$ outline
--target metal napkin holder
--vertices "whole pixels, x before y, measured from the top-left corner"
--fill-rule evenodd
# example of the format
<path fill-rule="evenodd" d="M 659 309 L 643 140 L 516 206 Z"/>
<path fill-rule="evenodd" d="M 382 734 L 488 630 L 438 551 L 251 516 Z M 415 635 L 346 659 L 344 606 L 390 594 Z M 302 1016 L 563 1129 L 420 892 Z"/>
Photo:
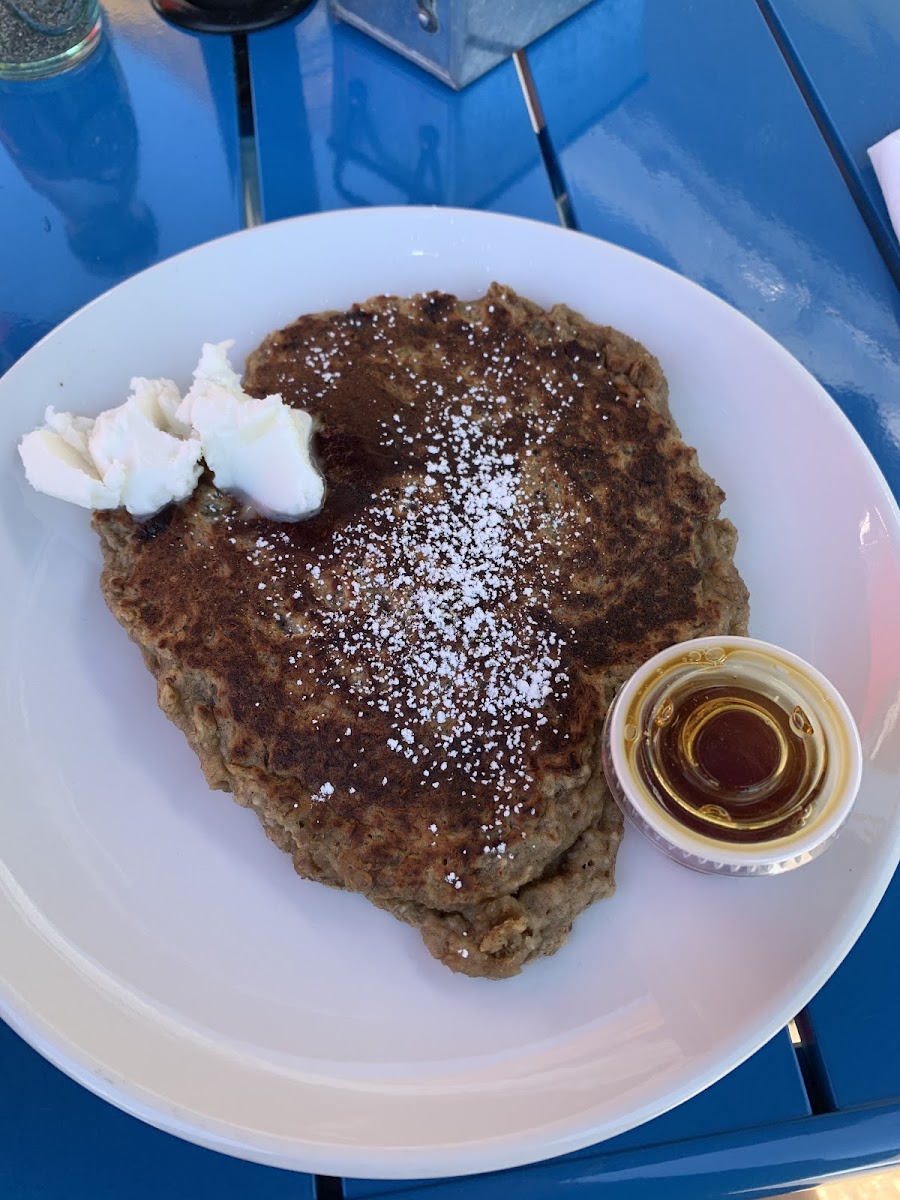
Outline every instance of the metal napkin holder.
<path fill-rule="evenodd" d="M 366 33 L 431 73 L 455 90 L 462 88 L 585 6 L 591 0 L 331 0 L 332 10 L 336 16 Z"/>

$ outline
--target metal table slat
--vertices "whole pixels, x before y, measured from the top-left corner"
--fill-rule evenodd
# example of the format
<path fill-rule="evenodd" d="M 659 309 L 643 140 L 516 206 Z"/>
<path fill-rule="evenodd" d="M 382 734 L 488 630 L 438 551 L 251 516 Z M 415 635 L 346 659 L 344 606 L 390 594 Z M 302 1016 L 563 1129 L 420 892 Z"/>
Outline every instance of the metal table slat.
<path fill-rule="evenodd" d="M 658 1182 L 662 1162 L 669 1161 L 674 1175 L 686 1143 L 782 1122 L 791 1122 L 809 1115 L 809 1105 L 788 1035 L 783 1031 L 732 1073 L 688 1102 L 646 1124 L 610 1140 L 598 1147 L 582 1150 L 560 1159 L 559 1163 L 570 1163 L 572 1172 L 594 1170 L 600 1175 L 613 1156 L 629 1154 L 634 1161 L 652 1147 Z M 347 1179 L 344 1183 L 345 1196 L 350 1200 L 406 1190 L 423 1186 L 409 1181 L 380 1181 Z M 522 1178 L 540 1169 L 527 1167 L 485 1178 L 481 1190 L 485 1196 L 497 1196 L 501 1187 L 518 1187 Z"/>
<path fill-rule="evenodd" d="M 670 1145 L 597 1156 L 589 1160 L 565 1158 L 518 1171 L 442 1182 L 406 1193 L 410 1200 L 492 1200 L 498 1195 L 513 1193 L 517 1200 L 698 1200 L 757 1200 L 812 1186 L 826 1176 L 900 1163 L 897 1139 L 900 1105 L 860 1114 L 834 1114 L 681 1142 L 675 1153 Z"/>
<path fill-rule="evenodd" d="M 536 44 L 528 56 L 553 143 L 560 161 L 579 227 L 668 265 L 724 298 L 768 331 L 817 376 L 856 425 L 896 492 L 900 494 L 900 437 L 896 408 L 900 385 L 900 297 L 754 0 L 736 0 L 725 7 L 714 0 L 674 6 L 666 0 L 599 0 Z M 632 63 L 632 87 L 587 125 L 573 123 L 570 96 L 622 69 L 623 58 Z"/>
<path fill-rule="evenodd" d="M 242 227 L 242 211 L 231 39 L 197 39 L 172 29 L 145 3 L 111 0 L 104 4 L 106 27 L 102 46 L 80 67 L 50 80 L 0 84 L 0 218 L 4 241 L 3 270 L 0 274 L 0 372 L 70 313 L 141 268 L 193 245 Z"/>
<path fill-rule="evenodd" d="M 900 875 L 897 875 L 865 932 L 837 972 L 811 1002 L 807 1011 L 815 1042 L 814 1050 L 821 1062 L 833 1101 L 840 1108 L 882 1101 L 900 1103 L 900 1026 L 897 1015 L 900 986 Z M 898 1122 L 898 1142 L 900 1146 L 900 1126 Z"/>
<path fill-rule="evenodd" d="M 441 204 L 486 209 L 556 221 L 553 199 L 512 61 L 508 62 L 459 94 L 355 29 L 333 19 L 322 2 L 299 21 L 251 35 L 248 40 L 259 159 L 263 215 L 266 220 L 315 211 L 375 204 Z"/>
<path fill-rule="evenodd" d="M 888 0 L 760 0 L 806 88 L 858 200 L 900 285 L 900 244 L 893 230 L 877 179 L 866 152 L 867 148 L 900 126 L 900 5 Z"/>

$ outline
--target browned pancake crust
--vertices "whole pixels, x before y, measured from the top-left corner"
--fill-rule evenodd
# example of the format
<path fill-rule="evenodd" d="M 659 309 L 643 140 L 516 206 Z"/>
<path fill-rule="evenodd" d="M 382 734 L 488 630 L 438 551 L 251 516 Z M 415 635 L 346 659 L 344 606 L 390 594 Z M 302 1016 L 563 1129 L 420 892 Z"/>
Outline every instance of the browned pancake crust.
<path fill-rule="evenodd" d="M 579 910 L 610 891 L 622 821 L 601 777 L 598 742 L 603 717 L 615 688 L 646 656 L 689 636 L 746 631 L 747 594 L 732 561 L 736 531 L 717 515 L 724 496 L 683 443 L 668 412 L 665 381 L 657 361 L 632 339 L 558 307 L 547 313 L 497 285 L 473 304 L 440 293 L 404 300 L 381 296 L 346 313 L 309 315 L 267 338 L 248 363 L 247 388 L 256 395 L 275 392 L 318 417 L 317 452 L 329 489 L 322 512 L 305 522 L 282 523 L 249 517 L 205 480 L 192 498 L 141 524 L 119 511 L 94 516 L 105 552 L 103 594 L 157 676 L 160 702 L 197 751 L 209 781 L 256 810 L 267 831 L 305 876 L 358 891 L 418 927 L 435 956 L 469 974 L 508 976 L 533 956 L 558 949 Z"/>

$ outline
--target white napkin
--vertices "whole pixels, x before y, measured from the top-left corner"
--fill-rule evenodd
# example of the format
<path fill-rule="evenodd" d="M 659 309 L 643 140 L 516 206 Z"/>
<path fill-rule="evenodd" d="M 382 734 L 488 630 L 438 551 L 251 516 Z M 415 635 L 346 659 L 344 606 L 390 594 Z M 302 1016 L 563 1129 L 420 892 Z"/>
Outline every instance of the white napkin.
<path fill-rule="evenodd" d="M 868 153 L 883 193 L 888 210 L 895 232 L 900 240 L 900 129 L 890 134 L 868 149 Z"/>

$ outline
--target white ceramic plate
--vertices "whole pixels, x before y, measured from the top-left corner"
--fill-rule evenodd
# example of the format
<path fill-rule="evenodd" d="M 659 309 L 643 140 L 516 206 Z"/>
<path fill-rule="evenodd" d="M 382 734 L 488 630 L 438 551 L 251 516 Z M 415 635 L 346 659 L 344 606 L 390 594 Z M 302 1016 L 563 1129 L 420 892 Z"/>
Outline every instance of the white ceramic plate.
<path fill-rule="evenodd" d="M 57 329 L 0 382 L 0 442 L 5 448 L 0 529 L 3 802 L 0 808 L 0 1011 L 19 1033 L 75 1078 L 132 1113 L 197 1142 L 266 1163 L 337 1174 L 418 1177 L 473 1172 L 533 1161 L 597 1142 L 674 1106 L 727 1072 L 774 1034 L 818 989 L 862 932 L 900 856 L 900 730 L 894 720 L 900 675 L 900 521 L 890 494 L 863 445 L 825 393 L 787 353 L 736 312 L 686 280 L 608 244 L 548 226 L 484 214 L 404 209 L 328 214 L 254 229 L 172 259 L 116 288 Z M 131 374 L 169 375 L 185 385 L 202 341 L 236 337 L 238 357 L 300 312 L 347 305 L 375 293 L 442 288 L 474 297 L 496 278 L 544 304 L 561 300 L 644 341 L 662 360 L 682 431 L 728 492 L 727 511 L 741 532 L 738 560 L 752 596 L 752 633 L 799 652 L 841 689 L 861 727 L 867 763 L 857 809 L 834 848 L 805 869 L 765 881 L 703 877 L 676 867 L 632 831 L 620 852 L 618 895 L 582 916 L 563 951 L 503 983 L 457 977 L 430 958 L 416 933 L 357 898 L 299 880 L 247 811 L 208 789 L 181 735 L 156 709 L 152 678 L 100 600 L 99 557 L 87 513 L 29 492 L 12 447 L 48 405 L 92 413 L 124 398 Z"/>

